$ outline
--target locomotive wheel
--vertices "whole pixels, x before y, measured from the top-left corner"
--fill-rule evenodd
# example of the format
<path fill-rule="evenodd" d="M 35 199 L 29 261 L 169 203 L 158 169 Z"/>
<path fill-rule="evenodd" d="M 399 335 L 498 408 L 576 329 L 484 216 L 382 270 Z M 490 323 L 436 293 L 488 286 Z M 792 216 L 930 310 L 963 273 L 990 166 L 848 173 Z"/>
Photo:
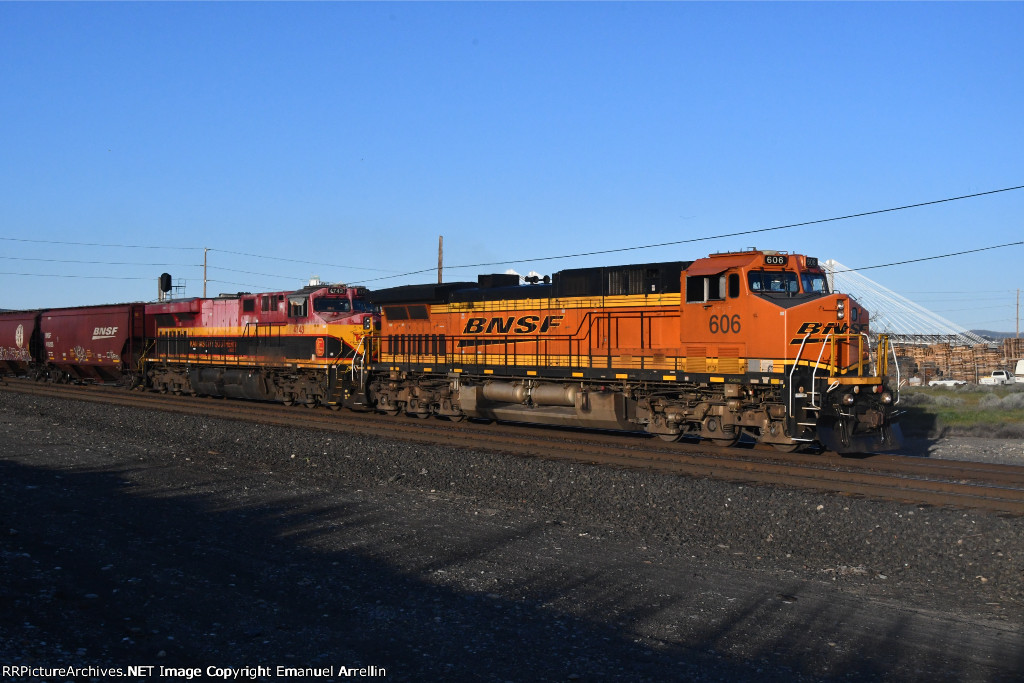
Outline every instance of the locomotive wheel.
<path fill-rule="evenodd" d="M 377 409 L 384 414 L 392 417 L 397 416 L 401 411 L 403 407 L 399 404 L 393 404 L 389 403 L 382 407 L 378 405 Z"/>
<path fill-rule="evenodd" d="M 785 453 L 791 453 L 796 451 L 800 446 L 800 444 L 771 444 L 774 449 L 780 452 Z"/>
<path fill-rule="evenodd" d="M 704 422 L 701 437 L 710 440 L 714 445 L 718 446 L 727 447 L 735 445 L 740 440 L 741 432 L 732 425 L 725 428 L 717 417 L 708 417 Z"/>
<path fill-rule="evenodd" d="M 678 433 L 674 434 L 655 434 L 660 440 L 671 443 L 673 442 L 677 442 L 682 438 L 682 433 Z"/>

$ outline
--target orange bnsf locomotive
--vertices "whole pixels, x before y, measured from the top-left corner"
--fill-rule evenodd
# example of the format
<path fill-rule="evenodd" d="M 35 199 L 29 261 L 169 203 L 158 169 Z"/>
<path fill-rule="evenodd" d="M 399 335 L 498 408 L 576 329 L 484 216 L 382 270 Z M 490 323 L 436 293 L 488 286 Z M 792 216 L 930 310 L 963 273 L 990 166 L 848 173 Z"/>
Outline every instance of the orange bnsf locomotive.
<path fill-rule="evenodd" d="M 690 436 L 732 445 L 744 435 L 784 451 L 815 443 L 842 453 L 898 448 L 901 438 L 894 420 L 894 392 L 886 377 L 890 348 L 881 337 L 873 365 L 868 348 L 868 312 L 848 295 L 832 292 L 817 259 L 787 253 L 754 250 L 713 255 L 693 261 L 563 270 L 546 282 L 520 285 L 518 276 L 481 276 L 478 282 L 400 287 L 374 292 L 373 299 L 382 309 L 382 327 L 365 388 L 369 405 L 380 411 L 420 416 L 469 417 L 545 424 L 648 432 L 670 441 Z"/>

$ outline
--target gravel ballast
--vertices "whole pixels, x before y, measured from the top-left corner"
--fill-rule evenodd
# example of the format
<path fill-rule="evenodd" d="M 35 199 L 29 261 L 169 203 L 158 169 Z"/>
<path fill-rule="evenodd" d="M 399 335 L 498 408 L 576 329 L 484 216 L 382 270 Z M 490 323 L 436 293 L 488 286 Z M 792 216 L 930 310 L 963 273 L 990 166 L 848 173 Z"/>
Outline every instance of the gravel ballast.
<path fill-rule="evenodd" d="M 318 681 L 365 678 L 503 681 L 630 680 L 1017 680 L 1024 669 L 1024 519 L 977 512 L 875 501 L 806 491 L 620 470 L 341 434 L 173 415 L 0 392 L 0 492 L 0 666 L 59 667 L 199 667 L 201 679 L 232 667 L 272 681 L 287 673 L 317 674 Z M 937 442 L 928 446 L 948 458 L 957 448 Z"/>

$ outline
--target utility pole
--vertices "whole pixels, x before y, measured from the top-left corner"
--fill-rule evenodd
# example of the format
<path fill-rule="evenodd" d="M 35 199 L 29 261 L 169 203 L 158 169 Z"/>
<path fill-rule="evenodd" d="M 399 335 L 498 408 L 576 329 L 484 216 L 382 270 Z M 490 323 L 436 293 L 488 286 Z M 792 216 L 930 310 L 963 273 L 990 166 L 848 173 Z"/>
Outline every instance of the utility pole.
<path fill-rule="evenodd" d="M 207 253 L 209 250 L 208 248 L 204 248 L 204 253 L 203 276 L 203 298 L 206 298 L 207 294 Z"/>
<path fill-rule="evenodd" d="M 439 236 L 438 251 L 438 261 L 437 280 L 438 284 L 442 284 L 443 258 L 443 236 Z"/>

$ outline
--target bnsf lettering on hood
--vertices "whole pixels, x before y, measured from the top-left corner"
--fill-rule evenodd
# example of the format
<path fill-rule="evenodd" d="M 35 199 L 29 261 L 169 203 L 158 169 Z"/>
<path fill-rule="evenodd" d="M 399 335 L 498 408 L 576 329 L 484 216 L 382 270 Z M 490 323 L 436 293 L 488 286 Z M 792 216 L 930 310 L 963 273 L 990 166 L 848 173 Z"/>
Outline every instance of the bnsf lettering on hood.
<path fill-rule="evenodd" d="M 488 318 L 468 318 L 462 334 L 486 334 L 490 333 L 505 334 L 521 334 L 546 333 L 552 328 L 559 327 L 560 323 L 564 316 L 560 315 L 549 315 L 545 316 L 531 315 L 519 316 L 499 316 Z"/>
<path fill-rule="evenodd" d="M 93 340 L 114 338 L 118 330 L 118 327 L 115 326 L 111 327 L 95 327 L 92 338 Z"/>

